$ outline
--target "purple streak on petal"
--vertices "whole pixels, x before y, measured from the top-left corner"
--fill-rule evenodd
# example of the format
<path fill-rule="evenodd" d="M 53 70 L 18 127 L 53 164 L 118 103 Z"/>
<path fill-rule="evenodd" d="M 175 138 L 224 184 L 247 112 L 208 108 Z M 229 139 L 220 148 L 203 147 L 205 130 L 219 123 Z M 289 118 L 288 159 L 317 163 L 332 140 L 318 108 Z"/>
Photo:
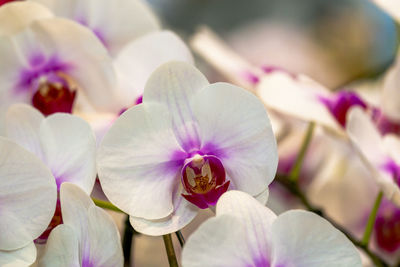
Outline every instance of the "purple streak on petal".
<path fill-rule="evenodd" d="M 259 77 L 255 74 L 251 72 L 247 71 L 242 73 L 241 72 L 241 77 L 245 80 L 251 84 L 255 85 L 255 84 L 259 83 L 260 80 Z"/>
<path fill-rule="evenodd" d="M 346 116 L 351 107 L 358 106 L 364 109 L 367 109 L 367 104 L 359 97 L 357 93 L 349 91 L 341 91 L 337 93 L 331 98 L 323 96 L 318 96 L 319 101 L 325 105 L 332 115 L 342 127 L 346 127 Z"/>
<path fill-rule="evenodd" d="M 374 232 L 376 240 L 378 247 L 385 251 L 389 253 L 393 253 L 400 248 L 400 209 L 397 207 L 390 201 L 383 199 L 382 203 L 379 209 L 376 221 L 374 227 Z"/>
<path fill-rule="evenodd" d="M 107 49 L 109 48 L 108 43 L 104 34 L 101 30 L 97 28 L 93 28 L 89 26 L 86 19 L 81 17 L 77 17 L 79 18 L 75 18 L 75 21 L 84 26 L 90 29 L 102 43 Z"/>
<path fill-rule="evenodd" d="M 143 101 L 143 95 L 141 95 L 136 99 L 135 104 L 136 105 L 141 104 Z"/>
<path fill-rule="evenodd" d="M 393 161 L 394 160 L 389 159 L 382 167 L 382 169 L 391 175 L 392 175 L 393 180 L 400 186 L 400 166 Z"/>
<path fill-rule="evenodd" d="M 248 267 L 270 267 L 271 265 L 270 261 L 265 254 L 265 257 L 261 257 L 261 259 L 257 254 L 257 256 L 253 258 L 253 263 L 245 266 Z M 282 265 L 275 265 L 275 267 L 285 267 Z M 264 253 L 266 252 L 262 252 L 260 253 Z"/>
<path fill-rule="evenodd" d="M 373 108 L 371 117 L 375 124 L 378 129 L 382 135 L 391 134 L 400 135 L 400 121 L 396 121 L 389 118 L 379 109 L 377 108 Z"/>
<path fill-rule="evenodd" d="M 56 54 L 48 58 L 41 54 L 33 54 L 29 60 L 29 67 L 26 67 L 20 71 L 19 76 L 15 89 L 17 93 L 21 92 L 25 92 L 31 90 L 31 88 L 37 89 L 39 80 L 41 77 L 45 77 L 49 82 L 56 82 L 64 84 L 65 80 L 58 76 L 56 72 L 62 72 L 64 73 L 69 71 L 73 68 L 72 64 L 61 60 Z"/>
<path fill-rule="evenodd" d="M 264 71 L 264 73 L 269 74 L 275 72 L 283 72 L 291 76 L 293 79 L 297 79 L 297 75 L 294 73 L 293 73 L 282 67 L 270 65 L 265 65 L 260 67 Z"/>
<path fill-rule="evenodd" d="M 93 262 L 89 257 L 84 257 L 83 256 L 82 261 L 81 267 L 94 267 L 96 266 Z"/>

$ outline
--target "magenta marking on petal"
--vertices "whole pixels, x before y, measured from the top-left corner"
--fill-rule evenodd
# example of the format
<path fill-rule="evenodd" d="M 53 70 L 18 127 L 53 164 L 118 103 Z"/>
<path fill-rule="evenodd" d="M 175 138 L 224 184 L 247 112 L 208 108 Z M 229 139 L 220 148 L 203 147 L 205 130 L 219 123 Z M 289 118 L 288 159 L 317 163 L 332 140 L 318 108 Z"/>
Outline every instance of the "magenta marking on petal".
<path fill-rule="evenodd" d="M 258 76 L 257 75 L 252 73 L 248 71 L 246 71 L 241 74 L 241 75 L 243 78 L 245 80 L 250 83 L 254 85 L 258 83 L 259 83 L 260 80 Z"/>
<path fill-rule="evenodd" d="M 84 26 L 90 29 L 108 50 L 109 46 L 106 40 L 106 38 L 103 32 L 99 29 L 90 27 L 86 19 L 82 17 L 77 17 L 79 18 L 75 18 L 75 21 Z"/>
<path fill-rule="evenodd" d="M 275 72 L 283 72 L 290 76 L 294 79 L 297 79 L 297 75 L 294 73 L 293 73 L 282 67 L 271 65 L 265 65 L 261 66 L 261 70 L 262 69 L 264 73 L 269 74 Z"/>
<path fill-rule="evenodd" d="M 318 96 L 318 100 L 325 105 L 332 115 L 341 126 L 345 127 L 346 123 L 346 119 L 347 113 L 351 107 L 358 106 L 364 109 L 368 108 L 367 104 L 359 97 L 357 93 L 349 91 L 341 91 L 337 93 L 332 97 Z"/>
<path fill-rule="evenodd" d="M 135 105 L 141 104 L 143 101 L 143 95 L 142 95 L 138 97 L 135 102 Z"/>
<path fill-rule="evenodd" d="M 19 74 L 19 78 L 15 87 L 17 93 L 31 90 L 32 89 L 38 89 L 39 83 L 40 78 L 45 78 L 47 81 L 55 83 L 65 83 L 64 79 L 57 75 L 58 72 L 62 72 L 64 73 L 70 71 L 73 65 L 70 63 L 64 62 L 55 55 L 48 58 L 41 54 L 34 54 L 30 57 L 29 62 L 30 66 L 25 68 L 21 70 Z"/>
<path fill-rule="evenodd" d="M 400 121 L 396 121 L 389 118 L 379 109 L 377 108 L 373 108 L 371 117 L 375 124 L 378 129 L 382 135 L 391 134 L 400 135 Z"/>
<path fill-rule="evenodd" d="M 392 175 L 393 180 L 400 186 L 400 166 L 393 161 L 394 160 L 389 159 L 383 166 L 382 164 L 382 169 L 391 175 Z"/>
<path fill-rule="evenodd" d="M 384 198 L 378 212 L 377 218 L 374 227 L 374 232 L 376 239 L 377 245 L 383 250 L 387 252 L 392 253 L 396 251 L 400 248 L 400 209 L 395 206 L 392 202 L 385 199 Z"/>

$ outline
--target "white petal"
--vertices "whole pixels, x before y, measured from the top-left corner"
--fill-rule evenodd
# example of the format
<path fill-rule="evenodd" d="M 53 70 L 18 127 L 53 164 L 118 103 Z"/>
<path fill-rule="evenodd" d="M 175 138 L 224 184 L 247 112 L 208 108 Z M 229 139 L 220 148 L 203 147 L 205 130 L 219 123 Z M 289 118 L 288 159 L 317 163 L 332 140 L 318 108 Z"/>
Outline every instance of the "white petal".
<path fill-rule="evenodd" d="M 334 267 L 338 266 L 345 267 L 351 267 L 362 266 L 360 256 L 356 248 L 345 236 L 345 235 L 336 229 L 326 220 L 310 212 L 299 210 L 293 210 L 281 214 L 274 222 L 271 229 L 272 236 L 268 237 L 274 242 L 273 257 L 273 266 L 321 267 L 319 266 Z"/>
<path fill-rule="evenodd" d="M 335 130 L 340 132 L 341 130 L 340 126 L 332 116 L 329 111 L 319 99 L 322 96 L 328 96 L 329 94 L 328 90 L 322 86 L 304 76 L 294 78 L 283 72 L 276 71 L 274 72 L 263 76 L 257 88 L 257 92 L 261 99 L 267 106 L 285 114 L 307 121 L 314 121 Z"/>
<path fill-rule="evenodd" d="M 185 155 L 179 146 L 171 129 L 171 120 L 167 110 L 163 105 L 143 103 L 128 110 L 118 118 L 104 138 L 98 152 L 98 174 L 104 191 L 110 201 L 130 215 L 147 219 L 161 219 L 172 213 L 174 207 L 172 202 L 173 194 L 180 181 L 178 174 L 183 164 L 183 160 L 175 155 Z"/>
<path fill-rule="evenodd" d="M 34 0 L 49 7 L 56 15 L 71 19 L 83 24 L 93 30 L 102 40 L 111 53 L 115 55 L 126 43 L 145 34 L 160 29 L 158 19 L 148 6 L 142 0 L 116 0 L 112 1 L 104 0 L 75 0 L 69 1 L 47 0 Z"/>
<path fill-rule="evenodd" d="M 0 250 L 0 266 L 5 267 L 25 267 L 29 266 L 35 262 L 37 253 L 36 248 L 33 242 L 31 242 L 26 246 L 22 248 L 17 250 L 7 251 Z"/>
<path fill-rule="evenodd" d="M 384 150 L 382 138 L 381 138 L 380 134 L 367 114 L 360 108 L 355 107 L 351 109 L 347 117 L 347 123 L 346 130 L 350 139 L 355 146 L 357 150 L 361 152 L 362 156 L 371 164 L 375 166 L 379 166 L 383 164 L 386 159 L 386 154 Z"/>
<path fill-rule="evenodd" d="M 145 87 L 143 102 L 157 102 L 165 105 L 172 116 L 172 127 L 177 138 L 182 147 L 186 150 L 198 149 L 200 139 L 198 130 L 193 113 L 189 104 L 194 94 L 209 84 L 207 80 L 201 72 L 191 65 L 183 62 L 169 62 L 156 69 L 150 77 Z"/>
<path fill-rule="evenodd" d="M 201 267 L 205 266 L 214 267 L 231 267 L 256 266 L 248 250 L 247 242 L 244 242 L 246 237 L 246 230 L 240 219 L 234 216 L 226 214 L 224 215 L 212 218 L 203 223 L 188 239 L 183 249 L 182 256 L 182 265 L 186 267 Z"/>
<path fill-rule="evenodd" d="M 141 218 L 134 217 L 130 216 L 130 222 L 134 229 L 139 232 L 148 235 L 157 236 L 175 232 L 181 229 L 191 222 L 198 213 L 198 208 L 189 202 L 184 199 L 181 195 L 181 191 L 178 191 L 175 195 L 173 202 L 174 207 L 174 211 L 167 217 L 162 219 L 156 220 L 148 220 Z"/>
<path fill-rule="evenodd" d="M 269 229 L 276 216 L 272 211 L 262 205 L 248 194 L 238 191 L 229 191 L 221 196 L 217 204 L 217 217 L 209 219 L 198 228 L 189 238 L 183 250 L 182 259 L 183 266 L 266 266 L 269 261 L 269 256 L 271 249 L 268 239 L 271 234 Z"/>
<path fill-rule="evenodd" d="M 13 34 L 23 29 L 35 20 L 40 19 L 53 17 L 52 12 L 42 5 L 31 2 L 12 2 L 5 5 L 1 6 L 0 11 L 0 35 L 8 35 Z"/>
<path fill-rule="evenodd" d="M 8 109 L 6 116 L 6 127 L 7 137 L 11 139 L 23 147 L 36 155 L 43 160 L 44 158 L 43 151 L 40 138 L 40 126 L 42 122 L 45 118 L 38 110 L 28 105 L 22 104 L 15 104 Z"/>
<path fill-rule="evenodd" d="M 96 155 L 96 143 L 94 135 L 88 123 L 78 117 L 69 114 L 61 113 L 57 113 L 46 118 L 41 125 L 40 130 L 40 136 L 46 163 L 52 171 L 57 180 L 57 184 L 66 181 L 73 183 L 81 187 L 88 195 L 92 190 L 96 176 L 96 165 L 95 161 Z"/>
<path fill-rule="evenodd" d="M 73 115 L 60 113 L 49 116 L 45 119 L 43 115 L 35 109 L 27 105 L 19 104 L 10 108 L 7 114 L 7 136 L 42 159 L 51 170 L 56 179 L 58 185 L 65 181 L 73 182 L 81 187 L 88 193 L 90 193 L 94 184 L 96 173 L 95 156 L 96 158 L 96 145 L 94 135 L 89 125 L 83 120 Z"/>
<path fill-rule="evenodd" d="M 18 145 L 0 136 L 0 149 L 3 153 L 0 154 L 0 199 L 2 200 L 0 204 L 0 212 L 2 219 L 0 222 L 0 231 L 2 234 L 0 241 L 0 249 L 5 250 L 11 250 L 21 248 L 27 245 L 40 235 L 47 227 L 54 213 L 56 205 L 57 191 L 53 176 L 49 170 L 38 158 Z"/>
<path fill-rule="evenodd" d="M 79 258 L 79 246 L 78 239 L 76 234 L 72 228 L 65 224 L 61 224 L 52 230 L 46 244 L 46 246 L 43 257 L 40 259 L 39 266 L 48 267 L 58 266 L 63 267 L 80 267 Z"/>
<path fill-rule="evenodd" d="M 238 218 L 245 227 L 246 231 L 245 237 L 245 241 L 253 256 L 260 258 L 270 252 L 271 248 L 268 241 L 270 234 L 270 227 L 277 216 L 269 209 L 248 194 L 240 191 L 231 190 L 222 195 L 217 203 L 216 212 L 216 216 L 226 215 L 232 215 Z"/>
<path fill-rule="evenodd" d="M 169 61 L 182 61 L 193 64 L 193 58 L 188 48 L 182 40 L 175 34 L 169 31 L 162 31 L 149 34 L 143 37 L 133 41 L 126 45 L 118 54 L 114 61 L 114 65 L 119 76 L 122 90 L 123 88 L 122 96 L 126 106 L 131 106 L 137 97 L 143 94 L 145 84 L 151 74 L 156 68 Z"/>
<path fill-rule="evenodd" d="M 234 188 L 238 190 L 244 191 L 252 195 L 257 195 L 264 191 L 273 179 L 275 175 L 278 161 L 278 156 L 276 142 L 272 129 L 268 115 L 261 101 L 255 96 L 238 87 L 225 83 L 217 83 L 210 85 L 199 92 L 192 101 L 193 111 L 194 115 L 198 121 L 202 145 L 202 152 L 208 154 L 213 154 L 220 158 L 226 170 L 228 177 L 232 180 Z"/>
<path fill-rule="evenodd" d="M 94 206 L 89 208 L 87 216 L 88 216 L 88 220 L 89 228 L 87 229 L 89 234 L 90 249 L 90 253 L 89 253 L 91 261 L 97 266 L 105 266 L 114 267 L 123 266 L 124 261 L 123 256 L 120 236 L 116 225 L 110 215 L 100 208 Z"/>
<path fill-rule="evenodd" d="M 392 200 L 398 205 L 400 205 L 400 191 L 399 186 L 395 183 L 391 174 L 382 169 L 389 159 L 389 155 L 382 138 L 373 123 L 365 112 L 361 109 L 356 107 L 356 108 L 351 109 L 348 115 L 346 130 L 351 141 L 372 173 L 378 184 L 384 192 L 387 198 Z"/>
<path fill-rule="evenodd" d="M 122 266 L 123 260 L 119 234 L 115 224 L 109 215 L 95 205 L 87 194 L 74 184 L 68 183 L 63 183 L 61 187 L 61 194 L 60 194 L 63 219 L 64 223 L 73 229 L 76 234 L 80 244 L 79 248 L 82 262 L 91 263 L 97 266 Z"/>
<path fill-rule="evenodd" d="M 392 159 L 396 162 L 396 164 L 400 165 L 400 140 L 399 136 L 392 134 L 388 134 L 384 136 L 383 141 L 383 145 L 385 148 L 386 152 L 390 157 Z"/>

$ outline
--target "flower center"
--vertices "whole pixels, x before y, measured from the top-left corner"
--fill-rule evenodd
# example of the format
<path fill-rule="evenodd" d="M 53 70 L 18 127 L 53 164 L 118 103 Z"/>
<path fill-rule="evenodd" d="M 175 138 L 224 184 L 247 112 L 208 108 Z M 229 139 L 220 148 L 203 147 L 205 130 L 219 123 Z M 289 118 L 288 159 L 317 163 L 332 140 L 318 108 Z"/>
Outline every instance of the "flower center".
<path fill-rule="evenodd" d="M 319 99 L 327 108 L 341 126 L 344 127 L 346 126 L 346 116 L 351 107 L 358 106 L 364 109 L 367 109 L 367 104 L 359 97 L 357 93 L 348 91 L 342 91 L 335 94 L 333 98 L 329 98 L 321 96 L 320 95 Z"/>
<path fill-rule="evenodd" d="M 197 153 L 195 156 L 187 160 L 182 170 L 182 183 L 185 189 L 188 194 L 182 194 L 182 196 L 190 202 L 203 209 L 207 208 L 211 205 L 215 205 L 219 197 L 228 189 L 230 181 L 225 181 L 225 170 L 221 162 L 217 157 L 209 155 L 202 156 Z"/>
<path fill-rule="evenodd" d="M 66 82 L 64 83 L 52 83 L 47 81 L 43 83 L 40 83 L 39 88 L 34 94 L 32 98 L 32 105 L 43 113 L 46 116 L 58 112 L 72 113 L 72 109 L 73 105 L 76 95 L 76 91 L 71 91 Z"/>

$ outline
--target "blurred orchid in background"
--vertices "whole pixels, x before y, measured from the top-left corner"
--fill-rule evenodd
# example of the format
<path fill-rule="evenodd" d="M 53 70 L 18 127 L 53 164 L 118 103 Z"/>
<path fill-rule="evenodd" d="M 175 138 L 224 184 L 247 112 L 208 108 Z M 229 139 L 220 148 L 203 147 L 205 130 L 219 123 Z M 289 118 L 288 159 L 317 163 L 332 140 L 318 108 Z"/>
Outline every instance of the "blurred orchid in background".
<path fill-rule="evenodd" d="M 173 62 L 161 66 L 152 74 L 145 87 L 143 103 L 126 111 L 114 124 L 103 140 L 98 153 L 98 169 L 100 181 L 107 196 L 112 202 L 131 216 L 131 223 L 137 231 L 153 235 L 159 235 L 177 231 L 190 222 L 198 212 L 196 207 L 203 208 L 215 205 L 220 195 L 230 187 L 248 192 L 254 196 L 260 195 L 266 191 L 275 174 L 277 163 L 276 143 L 267 114 L 260 101 L 254 96 L 240 88 L 224 83 L 209 84 L 205 77 L 196 69 L 187 63 Z"/>

